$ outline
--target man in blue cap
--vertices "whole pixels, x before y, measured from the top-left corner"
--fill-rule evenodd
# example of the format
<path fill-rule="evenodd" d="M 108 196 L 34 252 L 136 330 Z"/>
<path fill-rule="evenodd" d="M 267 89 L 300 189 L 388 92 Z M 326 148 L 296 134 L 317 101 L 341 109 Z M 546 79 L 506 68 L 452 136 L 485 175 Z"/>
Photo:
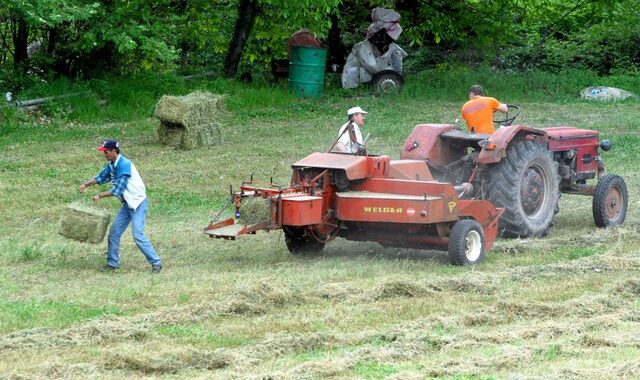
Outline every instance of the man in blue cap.
<path fill-rule="evenodd" d="M 103 170 L 93 178 L 83 183 L 80 187 L 80 192 L 84 192 L 87 188 L 95 184 L 103 184 L 111 181 L 111 189 L 97 194 L 92 198 L 96 202 L 103 198 L 112 196 L 117 198 L 122 202 L 122 206 L 111 227 L 108 238 L 107 264 L 103 270 L 114 270 L 119 267 L 120 257 L 119 253 L 121 236 L 131 222 L 134 241 L 152 267 L 152 273 L 158 273 L 162 270 L 161 260 L 148 240 L 144 233 L 144 228 L 148 203 L 145 186 L 134 164 L 120 153 L 120 144 L 114 140 L 105 140 L 97 150 L 102 152 L 108 163 Z"/>

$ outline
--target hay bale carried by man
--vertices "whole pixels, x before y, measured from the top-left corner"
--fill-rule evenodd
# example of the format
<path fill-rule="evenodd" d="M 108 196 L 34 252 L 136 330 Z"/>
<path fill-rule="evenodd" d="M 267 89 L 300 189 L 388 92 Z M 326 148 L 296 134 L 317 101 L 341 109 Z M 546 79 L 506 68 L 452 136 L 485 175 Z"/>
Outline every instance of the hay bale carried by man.
<path fill-rule="evenodd" d="M 59 223 L 59 234 L 65 237 L 81 242 L 87 242 L 96 244 L 100 243 L 103 239 L 110 221 L 110 215 L 105 211 L 77 202 L 69 204 L 62 212 Z"/>
<path fill-rule="evenodd" d="M 185 96 L 163 96 L 156 105 L 155 114 L 160 120 L 160 125 L 158 129 L 158 136 L 161 144 L 168 145 L 187 150 L 202 146 L 219 144 L 221 140 L 221 133 L 218 121 L 223 110 L 223 96 L 205 92 L 196 91 Z"/>

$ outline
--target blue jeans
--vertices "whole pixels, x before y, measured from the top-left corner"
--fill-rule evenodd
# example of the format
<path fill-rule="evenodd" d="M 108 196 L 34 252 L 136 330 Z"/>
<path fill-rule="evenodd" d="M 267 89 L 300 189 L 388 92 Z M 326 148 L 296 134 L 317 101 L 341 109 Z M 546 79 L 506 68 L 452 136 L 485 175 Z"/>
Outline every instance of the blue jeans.
<path fill-rule="evenodd" d="M 119 256 L 121 236 L 131 221 L 132 227 L 132 235 L 137 246 L 145 256 L 148 262 L 152 265 L 157 265 L 161 264 L 161 260 L 144 234 L 144 227 L 146 219 L 146 214 L 148 207 L 148 201 L 146 198 L 135 210 L 130 208 L 124 203 L 116 217 L 109 232 L 108 241 L 107 264 L 113 267 L 119 267 L 120 254 Z"/>

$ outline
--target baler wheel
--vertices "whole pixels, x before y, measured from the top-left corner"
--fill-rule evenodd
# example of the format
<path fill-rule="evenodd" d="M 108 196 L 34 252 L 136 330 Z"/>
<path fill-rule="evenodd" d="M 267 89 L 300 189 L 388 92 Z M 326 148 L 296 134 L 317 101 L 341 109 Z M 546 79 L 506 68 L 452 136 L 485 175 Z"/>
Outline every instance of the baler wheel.
<path fill-rule="evenodd" d="M 451 231 L 449 238 L 448 249 L 448 253 L 450 261 L 453 265 L 475 265 L 481 262 L 485 253 L 485 245 L 483 229 L 479 223 L 471 219 L 462 219 L 455 223 Z"/>
<path fill-rule="evenodd" d="M 285 241 L 288 251 L 295 255 L 311 255 L 320 253 L 323 249 L 325 244 L 318 241 L 313 237 L 306 234 L 305 230 L 297 227 L 284 226 L 283 229 L 285 237 Z"/>
<path fill-rule="evenodd" d="M 592 208 L 594 220 L 597 227 L 601 228 L 618 226 L 622 224 L 626 217 L 628 202 L 628 195 L 625 182 L 621 176 L 611 174 L 607 174 L 600 179 L 596 186 L 593 198 Z"/>

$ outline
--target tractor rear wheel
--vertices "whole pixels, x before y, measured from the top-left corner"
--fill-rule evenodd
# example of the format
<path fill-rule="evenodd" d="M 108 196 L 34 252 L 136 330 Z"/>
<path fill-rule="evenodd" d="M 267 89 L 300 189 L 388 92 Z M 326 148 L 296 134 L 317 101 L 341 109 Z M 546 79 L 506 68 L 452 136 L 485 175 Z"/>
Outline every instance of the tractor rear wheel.
<path fill-rule="evenodd" d="M 513 142 L 508 148 L 506 157 L 494 166 L 490 171 L 489 185 L 487 191 L 487 198 L 497 207 L 504 207 L 505 211 L 500 220 L 500 229 L 505 237 L 539 237 L 547 235 L 550 228 L 555 222 L 555 216 L 558 212 L 559 186 L 558 164 L 553 159 L 553 153 L 546 149 L 544 145 L 532 141 L 522 140 Z"/>
<path fill-rule="evenodd" d="M 628 195 L 625 181 L 619 175 L 607 174 L 600 179 L 597 184 L 594 192 L 592 208 L 594 220 L 597 227 L 611 227 L 621 225 L 624 221 L 626 217 L 628 201 Z"/>
<path fill-rule="evenodd" d="M 325 244 L 318 241 L 313 237 L 307 234 L 304 229 L 296 227 L 284 226 L 283 229 L 285 237 L 285 241 L 288 251 L 295 255 L 311 255 L 320 253 L 323 249 Z"/>
<path fill-rule="evenodd" d="M 450 233 L 448 247 L 448 253 L 450 261 L 453 265 L 475 265 L 481 262 L 485 253 L 485 247 L 484 234 L 481 225 L 473 219 L 463 219 L 455 223 Z"/>

